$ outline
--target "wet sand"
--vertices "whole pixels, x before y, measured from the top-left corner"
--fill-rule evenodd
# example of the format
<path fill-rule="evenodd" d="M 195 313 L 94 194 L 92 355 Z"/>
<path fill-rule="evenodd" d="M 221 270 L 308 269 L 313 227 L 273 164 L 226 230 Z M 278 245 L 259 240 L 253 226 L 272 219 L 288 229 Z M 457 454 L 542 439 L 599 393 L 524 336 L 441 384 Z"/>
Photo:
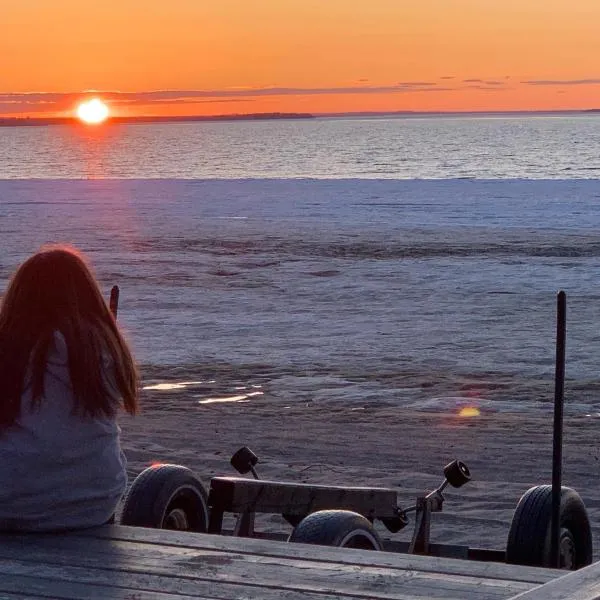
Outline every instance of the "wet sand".
<path fill-rule="evenodd" d="M 414 412 L 382 403 L 366 404 L 331 402 L 280 401 L 268 393 L 254 395 L 245 401 L 200 404 L 192 390 L 146 390 L 142 392 L 142 413 L 135 417 L 122 417 L 123 447 L 128 459 L 131 479 L 152 462 L 168 462 L 186 465 L 195 471 L 207 486 L 212 476 L 235 474 L 229 463 L 231 453 L 246 444 L 260 457 L 257 472 L 263 478 L 340 485 L 396 487 L 400 505 L 409 506 L 420 492 L 433 489 L 441 482 L 443 466 L 455 458 L 463 460 L 471 470 L 472 482 L 457 490 L 449 488 L 443 512 L 433 516 L 432 541 L 470 545 L 476 547 L 504 549 L 514 509 L 521 494 L 534 485 L 551 483 L 552 457 L 552 411 L 539 415 L 481 411 L 477 417 L 460 417 L 455 413 Z M 598 419 L 582 416 L 565 418 L 563 458 L 563 484 L 575 488 L 581 495 L 588 509 L 594 535 L 595 557 L 600 556 L 600 449 L 598 445 Z M 262 518 L 259 525 L 272 530 L 289 530 L 280 517 Z M 396 539 L 410 539 L 411 527 L 396 535 Z"/>

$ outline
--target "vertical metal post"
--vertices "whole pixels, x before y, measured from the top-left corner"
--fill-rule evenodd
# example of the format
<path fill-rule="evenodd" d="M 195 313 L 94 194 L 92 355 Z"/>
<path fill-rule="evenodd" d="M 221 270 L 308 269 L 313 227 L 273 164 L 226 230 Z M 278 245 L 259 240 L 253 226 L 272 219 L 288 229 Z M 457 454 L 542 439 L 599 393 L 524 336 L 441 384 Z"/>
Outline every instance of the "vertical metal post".
<path fill-rule="evenodd" d="M 116 320 L 118 310 L 119 292 L 119 288 L 116 284 L 111 288 L 109 304 L 109 308 Z"/>
<path fill-rule="evenodd" d="M 556 357 L 553 436 L 552 492 L 551 552 L 552 566 L 560 568 L 560 511 L 562 480 L 562 449 L 565 361 L 566 331 L 566 295 L 564 291 L 559 291 L 557 297 Z"/>

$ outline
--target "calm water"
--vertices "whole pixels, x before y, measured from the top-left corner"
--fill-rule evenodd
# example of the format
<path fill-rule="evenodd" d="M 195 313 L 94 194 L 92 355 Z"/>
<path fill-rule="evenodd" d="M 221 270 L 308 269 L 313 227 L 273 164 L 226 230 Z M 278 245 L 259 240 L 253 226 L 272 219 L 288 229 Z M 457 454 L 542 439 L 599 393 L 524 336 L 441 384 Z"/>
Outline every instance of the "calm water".
<path fill-rule="evenodd" d="M 122 287 L 119 318 L 148 374 L 166 372 L 200 382 L 195 398 L 213 397 L 205 382 L 216 381 L 219 394 L 242 395 L 259 391 L 276 401 L 386 402 L 435 410 L 476 402 L 486 410 L 546 410 L 553 393 L 555 294 L 561 288 L 568 293 L 567 393 L 570 411 L 590 413 L 600 410 L 600 186 L 595 178 L 600 169 L 600 117 L 353 119 L 117 126 L 98 130 L 63 127 L 0 129 L 0 289 L 18 262 L 45 242 L 73 242 L 89 254 L 106 291 L 115 283 Z"/>
<path fill-rule="evenodd" d="M 235 178 L 404 179 L 503 178 L 552 179 L 595 178 L 600 171 L 600 116 L 450 117 L 287 120 L 252 122 L 204 122 L 198 123 L 118 125 L 98 129 L 86 127 L 0 128 L 0 178 L 175 178 L 192 179 Z"/>

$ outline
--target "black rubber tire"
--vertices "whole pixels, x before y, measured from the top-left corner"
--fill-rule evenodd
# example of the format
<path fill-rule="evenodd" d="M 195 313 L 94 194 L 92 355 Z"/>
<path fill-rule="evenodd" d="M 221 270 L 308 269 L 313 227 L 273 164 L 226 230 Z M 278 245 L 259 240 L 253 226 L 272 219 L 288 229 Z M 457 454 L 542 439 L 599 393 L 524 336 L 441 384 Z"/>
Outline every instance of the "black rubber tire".
<path fill-rule="evenodd" d="M 148 467 L 137 476 L 127 494 L 125 499 L 120 521 L 124 525 L 163 529 L 170 529 L 200 532 L 206 532 L 208 521 L 207 494 L 201 482 L 189 468 L 179 465 L 161 464 Z"/>
<path fill-rule="evenodd" d="M 506 562 L 512 564 L 551 567 L 551 543 L 552 485 L 540 485 L 529 489 L 520 499 L 513 517 L 509 533 L 506 551 Z M 592 563 L 593 553 L 591 529 L 585 505 L 577 492 L 569 487 L 562 487 L 560 512 L 561 550 L 561 568 L 575 570 Z"/>
<path fill-rule="evenodd" d="M 351 548 L 358 548 L 370 550 L 382 550 L 381 540 L 370 521 L 360 514 L 351 511 L 341 510 L 321 510 L 313 513 L 304 518 L 294 529 L 288 540 L 289 542 Z"/>

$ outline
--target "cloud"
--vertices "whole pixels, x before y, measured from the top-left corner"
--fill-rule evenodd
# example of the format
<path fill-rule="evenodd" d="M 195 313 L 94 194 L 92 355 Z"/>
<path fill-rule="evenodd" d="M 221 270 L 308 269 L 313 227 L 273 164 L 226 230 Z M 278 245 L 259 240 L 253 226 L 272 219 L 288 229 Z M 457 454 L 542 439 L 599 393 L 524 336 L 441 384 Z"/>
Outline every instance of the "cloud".
<path fill-rule="evenodd" d="M 587 79 L 557 80 L 528 80 L 519 82 L 528 85 L 542 86 L 565 85 L 569 86 L 586 85 L 600 85 L 600 78 L 589 78 Z"/>
<path fill-rule="evenodd" d="M 69 93 L 48 93 L 44 92 L 24 93 L 0 93 L 0 114 L 39 113 L 58 113 L 72 110 L 75 105 L 87 97 L 98 96 L 110 104 L 117 105 L 144 106 L 158 106 L 166 104 L 177 105 L 184 104 L 241 103 L 252 102 L 252 98 L 245 98 L 190 96 L 188 92 L 152 92 L 130 93 L 94 91 L 95 92 Z"/>
<path fill-rule="evenodd" d="M 361 85 L 338 87 L 323 87 L 307 88 L 285 87 L 245 88 L 232 88 L 201 90 L 160 90 L 136 92 L 104 91 L 87 91 L 79 93 L 49 93 L 43 92 L 21 93 L 0 93 L 0 102 L 12 102 L 24 104 L 63 104 L 67 102 L 75 102 L 89 96 L 100 95 L 105 101 L 124 102 L 167 102 L 184 100 L 190 102 L 206 99 L 240 98 L 278 96 L 313 95 L 375 94 L 384 93 L 401 93 L 409 91 L 430 91 L 433 87 L 437 86 L 437 82 L 401 82 L 395 85 L 381 86 L 373 86 Z"/>
<path fill-rule="evenodd" d="M 469 79 L 463 79 L 462 82 L 469 84 L 479 84 L 487 86 L 501 86 L 505 84 L 505 82 L 497 80 L 486 79 L 474 78 Z"/>
<path fill-rule="evenodd" d="M 146 108 L 163 106 L 167 104 L 178 105 L 188 105 L 210 103 L 234 103 L 251 102 L 257 98 L 294 96 L 359 95 L 457 92 L 468 89 L 476 89 L 488 91 L 501 91 L 509 89 L 509 75 L 503 78 L 470 78 L 459 80 L 454 76 L 443 76 L 436 80 L 426 81 L 400 81 L 392 85 L 371 85 L 366 77 L 359 80 L 354 84 L 340 87 L 289 87 L 273 86 L 256 88 L 236 87 L 218 89 L 156 90 L 133 92 L 123 92 L 115 90 L 92 90 L 81 92 L 58 93 L 54 92 L 38 92 L 22 93 L 0 92 L 0 114 L 37 113 L 58 113 L 70 111 L 81 100 L 94 95 L 100 96 L 109 103 L 116 105 L 138 106 Z M 600 85 L 600 77 L 568 80 L 533 80 L 520 81 L 522 85 L 550 86 L 555 85 Z"/>
<path fill-rule="evenodd" d="M 29 92 L 27 93 L 0 93 L 0 102 L 15 102 L 36 104 L 41 102 L 50 103 L 55 103 L 61 101 L 67 96 L 74 96 L 74 94 L 40 92 Z"/>
<path fill-rule="evenodd" d="M 147 100 L 137 99 L 112 99 L 108 102 L 113 105 L 134 105 L 139 106 L 168 104 L 172 105 L 193 104 L 222 103 L 242 103 L 253 102 L 254 100 L 247 98 L 228 98 L 224 99 L 220 98 L 210 99 L 186 98 L 164 99 L 151 99 Z M 104 94 L 100 94 L 104 100 L 108 100 Z"/>
<path fill-rule="evenodd" d="M 408 87 L 415 87 L 419 88 L 421 87 L 436 86 L 438 82 L 426 81 L 410 81 L 406 82 L 398 82 L 397 86 Z"/>
<path fill-rule="evenodd" d="M 128 93 L 118 92 L 103 92 L 102 97 L 108 100 L 115 99 L 133 99 L 137 101 L 143 100 L 162 101 L 179 99 L 247 97 L 326 95 L 397 93 L 411 91 L 415 88 L 421 88 L 428 89 L 436 84 L 432 82 L 408 82 L 387 86 L 372 86 L 360 85 L 356 86 L 301 88 L 293 87 L 241 88 L 231 88 L 207 90 L 164 90 Z"/>
<path fill-rule="evenodd" d="M 75 104 L 88 97 L 101 96 L 104 101 L 116 105 L 141 106 L 163 106 L 167 104 L 188 104 L 250 102 L 255 98 L 263 97 L 336 95 L 359 94 L 363 95 L 378 94 L 389 94 L 415 92 L 434 92 L 451 91 L 455 88 L 437 86 L 437 82 L 417 81 L 409 81 L 387 86 L 357 85 L 338 87 L 320 87 L 308 88 L 288 87 L 234 88 L 199 90 L 159 90 L 136 92 L 129 92 L 92 90 L 79 93 L 75 92 L 67 93 L 45 92 L 16 93 L 0 92 L 0 113 L 41 112 L 58 112 L 71 110 Z"/>

